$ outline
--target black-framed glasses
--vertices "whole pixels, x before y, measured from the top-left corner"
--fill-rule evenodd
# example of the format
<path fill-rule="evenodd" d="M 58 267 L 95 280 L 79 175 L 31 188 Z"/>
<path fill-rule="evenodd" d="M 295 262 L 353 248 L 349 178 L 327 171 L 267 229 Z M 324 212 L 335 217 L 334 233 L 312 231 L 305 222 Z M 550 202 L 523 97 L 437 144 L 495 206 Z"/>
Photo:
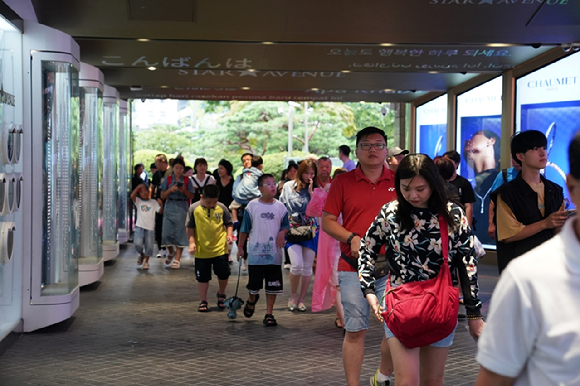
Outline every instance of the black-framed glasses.
<path fill-rule="evenodd" d="M 366 151 L 371 149 L 371 147 L 373 147 L 377 150 L 383 150 L 386 148 L 386 144 L 384 143 L 361 143 L 360 145 L 359 143 L 359 148 Z"/>

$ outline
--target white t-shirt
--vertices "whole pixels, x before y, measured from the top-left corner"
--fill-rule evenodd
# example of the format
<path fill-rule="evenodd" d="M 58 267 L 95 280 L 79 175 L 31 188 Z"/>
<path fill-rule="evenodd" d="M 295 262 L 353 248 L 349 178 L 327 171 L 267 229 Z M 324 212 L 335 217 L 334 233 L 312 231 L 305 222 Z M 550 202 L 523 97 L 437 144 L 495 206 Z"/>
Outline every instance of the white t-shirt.
<path fill-rule="evenodd" d="M 135 204 L 136 208 L 136 226 L 148 230 L 155 230 L 155 213 L 159 211 L 161 207 L 159 203 L 154 199 L 143 200 L 136 196 Z"/>
<path fill-rule="evenodd" d="M 276 246 L 276 239 L 281 229 L 285 228 L 289 229 L 288 215 L 287 210 L 284 204 L 277 200 L 270 204 L 264 203 L 258 199 L 249 202 L 246 208 L 243 221 L 240 232 L 244 232 L 249 233 L 249 238 L 247 243 L 248 261 L 248 265 L 282 265 L 282 259 L 281 249 Z"/>
<path fill-rule="evenodd" d="M 517 378 L 514 385 L 561 386 L 580 385 L 580 243 L 574 231 L 574 223 L 578 217 L 567 221 L 560 233 L 540 246 L 513 260 L 503 272 L 492 296 L 487 323 L 479 340 L 477 360 L 485 368 L 500 375 Z"/>
<path fill-rule="evenodd" d="M 195 180 L 195 182 L 191 181 L 195 192 L 196 189 L 198 189 L 198 186 L 202 188 L 208 185 L 215 184 L 215 179 L 212 175 L 206 174 L 206 175 L 203 180 L 200 181 L 197 176 L 197 174 L 195 174 L 189 178 L 193 180 Z M 207 183 L 204 182 L 207 180 Z"/>

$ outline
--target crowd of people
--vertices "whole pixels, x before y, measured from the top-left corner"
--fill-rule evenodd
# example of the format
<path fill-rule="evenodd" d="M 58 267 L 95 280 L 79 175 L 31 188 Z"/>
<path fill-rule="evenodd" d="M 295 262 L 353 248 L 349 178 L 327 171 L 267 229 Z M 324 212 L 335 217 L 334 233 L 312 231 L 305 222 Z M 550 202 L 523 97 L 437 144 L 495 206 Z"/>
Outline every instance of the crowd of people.
<path fill-rule="evenodd" d="M 242 154 L 243 172 L 234 179 L 232 163 L 222 159 L 213 175 L 208 174 L 206 159 L 196 158 L 193 169 L 188 169 L 180 156 L 168 162 L 164 153 L 155 158 L 155 171 L 149 183 L 138 178 L 145 167 L 136 164 L 131 197 L 136 206 L 137 218 L 134 240 L 138 253 L 138 269 L 147 270 L 155 239 L 166 267 L 179 270 L 183 248 L 195 257 L 195 269 L 200 297 L 199 312 L 210 311 L 207 295 L 212 270 L 218 279 L 217 308 L 226 309 L 226 292 L 230 270 L 230 250 L 237 237 L 237 255 L 248 272 L 248 299 L 243 308 L 244 317 L 252 317 L 264 288 L 266 299 L 265 327 L 277 326 L 273 311 L 277 296 L 283 293 L 283 267 L 289 268 L 290 295 L 287 306 L 290 311 L 307 312 L 306 297 L 314 274 L 311 311 L 316 312 L 336 306 L 335 326 L 344 331 L 342 354 L 347 385 L 358 386 L 364 354 L 365 337 L 371 315 L 384 323 L 380 364 L 369 382 L 375 386 L 395 385 L 443 385 L 445 363 L 457 326 L 459 302 L 464 306 L 470 335 L 479 342 L 478 361 L 481 365 L 477 386 L 523 384 L 546 385 L 580 384 L 575 364 L 580 365 L 580 324 L 574 321 L 580 310 L 575 300 L 580 294 L 580 221 L 568 219 L 574 212 L 564 210 L 563 189 L 540 174 L 547 163 L 545 135 L 532 129 L 513 136 L 510 143 L 514 169 L 494 173 L 490 186 L 490 214 L 485 224 L 489 236 L 496 240 L 500 280 L 493 296 L 487 326 L 483 321 L 479 296 L 477 240 L 472 233 L 476 194 L 470 182 L 456 173 L 462 156 L 454 150 L 435 160 L 424 154 L 412 154 L 398 147 L 388 149 L 385 131 L 369 126 L 356 134 L 356 163 L 350 159 L 351 150 L 346 144 L 337 149 L 344 166 L 332 174 L 332 161 L 327 157 L 309 157 L 297 163 L 290 163 L 277 181 L 259 155 Z M 574 138 L 570 146 L 570 171 L 568 187 L 575 205 L 580 203 L 580 136 Z M 469 143 L 465 150 L 480 171 L 497 170 L 496 165 L 487 165 L 477 156 L 499 144 L 499 140 L 482 130 L 480 140 Z M 433 293 L 433 301 L 418 303 L 426 292 Z"/>

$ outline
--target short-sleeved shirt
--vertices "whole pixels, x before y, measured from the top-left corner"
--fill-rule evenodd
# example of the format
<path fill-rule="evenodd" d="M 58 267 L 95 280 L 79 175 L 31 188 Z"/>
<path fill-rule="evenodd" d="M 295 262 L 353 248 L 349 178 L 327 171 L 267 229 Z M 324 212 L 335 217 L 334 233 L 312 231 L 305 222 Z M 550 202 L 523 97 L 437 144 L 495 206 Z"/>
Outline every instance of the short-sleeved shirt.
<path fill-rule="evenodd" d="M 288 213 L 284 204 L 277 200 L 272 203 L 265 203 L 258 199 L 250 201 L 246 208 L 246 214 L 243 220 L 240 232 L 244 232 L 249 234 L 247 248 L 249 265 L 282 265 L 282 260 L 281 249 L 276 246 L 276 239 L 281 229 L 289 229 Z"/>
<path fill-rule="evenodd" d="M 520 233 L 526 226 L 520 222 L 509 207 L 501 198 L 501 194 L 497 196 L 497 202 L 498 210 L 496 211 L 497 215 L 497 232 L 499 241 L 503 241 Z M 544 200 L 544 185 L 542 182 L 535 184 L 527 183 L 538 196 L 538 209 L 543 217 L 545 213 Z"/>
<path fill-rule="evenodd" d="M 354 232 L 361 237 L 363 237 L 383 206 L 383 205 L 397 198 L 394 183 L 394 172 L 383 166 L 383 172 L 378 181 L 374 184 L 365 176 L 359 166 L 354 170 L 337 176 L 333 181 L 323 211 L 338 217 L 342 214 L 343 218 L 343 227 L 350 232 Z M 344 260 L 340 259 L 337 271 L 348 271 L 355 272 L 356 270 Z M 340 243 L 341 252 L 351 258 L 350 244 Z"/>
<path fill-rule="evenodd" d="M 474 203 L 476 200 L 473 188 L 471 184 L 468 180 L 458 174 L 455 179 L 448 182 L 454 185 L 458 190 L 459 196 L 459 200 L 462 205 L 464 205 L 467 203 Z"/>
<path fill-rule="evenodd" d="M 155 213 L 159 211 L 161 207 L 156 199 L 143 200 L 139 197 L 137 197 L 134 203 L 137 209 L 136 211 L 137 217 L 135 225 L 143 229 L 150 230 L 155 230 Z"/>
<path fill-rule="evenodd" d="M 504 183 L 511 181 L 517 176 L 518 172 L 515 167 L 511 167 L 511 168 L 506 169 L 506 180 L 504 180 L 503 171 L 503 170 L 497 175 L 491 187 L 491 191 L 493 192 L 494 191 L 498 188 Z"/>
<path fill-rule="evenodd" d="M 167 207 L 174 205 L 185 210 L 187 210 L 189 206 L 188 199 L 186 195 L 179 191 L 176 191 L 169 194 L 166 198 L 166 203 Z M 173 175 L 171 178 L 171 182 L 169 185 L 169 178 L 165 178 L 158 189 L 164 191 L 169 189 L 173 186 L 177 184 L 177 182 L 181 182 L 185 184 L 188 177 L 182 175 L 178 181 Z M 194 191 L 191 180 L 187 181 L 187 189 L 190 193 L 194 193 Z"/>
<path fill-rule="evenodd" d="M 225 227 L 230 226 L 233 224 L 229 210 L 223 204 L 218 202 L 215 208 L 207 208 L 202 205 L 202 201 L 198 201 L 190 206 L 187 214 L 185 227 L 194 229 L 194 237 L 197 248 L 195 255 L 196 258 L 211 258 L 228 254 L 227 241 L 227 233 Z"/>
<path fill-rule="evenodd" d="M 343 164 L 343 168 L 347 170 L 347 171 L 351 171 L 355 169 L 356 168 L 356 164 L 355 163 L 353 160 L 349 159 L 346 163 Z"/>
<path fill-rule="evenodd" d="M 218 199 L 218 201 L 222 203 L 227 207 L 229 207 L 229 206 L 233 200 L 233 194 L 232 196 L 233 189 L 234 179 L 230 177 L 230 181 L 225 185 L 227 186 L 222 186 L 220 178 L 217 178 L 215 184 L 219 187 L 220 191 Z"/>
<path fill-rule="evenodd" d="M 154 198 L 160 198 L 160 192 L 159 188 L 161 185 L 165 177 L 165 171 L 157 170 L 153 175 L 152 177 L 151 184 L 152 185 L 156 188 L 156 192 L 155 197 L 151 197 Z"/>
<path fill-rule="evenodd" d="M 488 370 L 503 376 L 517 378 L 514 385 L 543 386 L 578 385 L 580 362 L 580 309 L 577 304 L 580 294 L 580 259 L 578 254 L 580 243 L 573 228 L 578 218 L 574 218 L 567 221 L 560 233 L 534 249 L 512 261 L 502 273 L 491 298 L 487 322 L 478 343 L 477 361 Z"/>

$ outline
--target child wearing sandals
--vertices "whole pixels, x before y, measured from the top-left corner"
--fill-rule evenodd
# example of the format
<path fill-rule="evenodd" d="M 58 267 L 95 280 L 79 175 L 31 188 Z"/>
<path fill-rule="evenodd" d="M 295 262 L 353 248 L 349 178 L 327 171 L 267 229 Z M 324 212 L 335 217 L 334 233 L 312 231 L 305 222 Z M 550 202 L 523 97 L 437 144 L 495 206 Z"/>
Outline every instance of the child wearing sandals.
<path fill-rule="evenodd" d="M 232 244 L 232 236 L 233 224 L 229 210 L 223 204 L 218 202 L 219 188 L 214 184 L 203 187 L 200 201 L 192 204 L 188 210 L 185 224 L 189 241 L 189 253 L 195 256 L 195 270 L 198 289 L 200 296 L 199 312 L 205 312 L 209 311 L 207 296 L 212 267 L 214 273 L 218 279 L 219 290 L 217 294 L 217 307 L 222 310 L 226 308 L 224 303 L 226 298 L 225 292 L 230 274 L 230 269 L 228 257 L 228 244 Z"/>
<path fill-rule="evenodd" d="M 289 229 L 288 213 L 285 205 L 274 198 L 277 193 L 277 182 L 271 174 L 264 174 L 258 178 L 258 188 L 262 194 L 261 198 L 252 200 L 248 203 L 240 231 L 238 243 L 238 259 L 244 256 L 243 246 L 249 234 L 249 240 L 247 245 L 248 261 L 248 271 L 249 277 L 247 287 L 249 294 L 249 298 L 243 310 L 244 316 L 250 318 L 254 313 L 256 304 L 259 298 L 259 293 L 265 281 L 265 289 L 267 304 L 263 324 L 268 327 L 277 325 L 273 312 L 276 296 L 283 293 L 282 267 L 283 257 L 281 250 L 285 243 L 285 236 Z"/>
<path fill-rule="evenodd" d="M 130 197 L 136 207 L 136 225 L 134 235 L 134 244 L 139 255 L 137 263 L 137 269 L 149 270 L 149 259 L 153 252 L 155 237 L 155 214 L 160 211 L 162 207 L 162 203 L 160 199 L 155 200 L 149 198 L 149 191 L 146 185 L 142 183 L 135 188 Z"/>

